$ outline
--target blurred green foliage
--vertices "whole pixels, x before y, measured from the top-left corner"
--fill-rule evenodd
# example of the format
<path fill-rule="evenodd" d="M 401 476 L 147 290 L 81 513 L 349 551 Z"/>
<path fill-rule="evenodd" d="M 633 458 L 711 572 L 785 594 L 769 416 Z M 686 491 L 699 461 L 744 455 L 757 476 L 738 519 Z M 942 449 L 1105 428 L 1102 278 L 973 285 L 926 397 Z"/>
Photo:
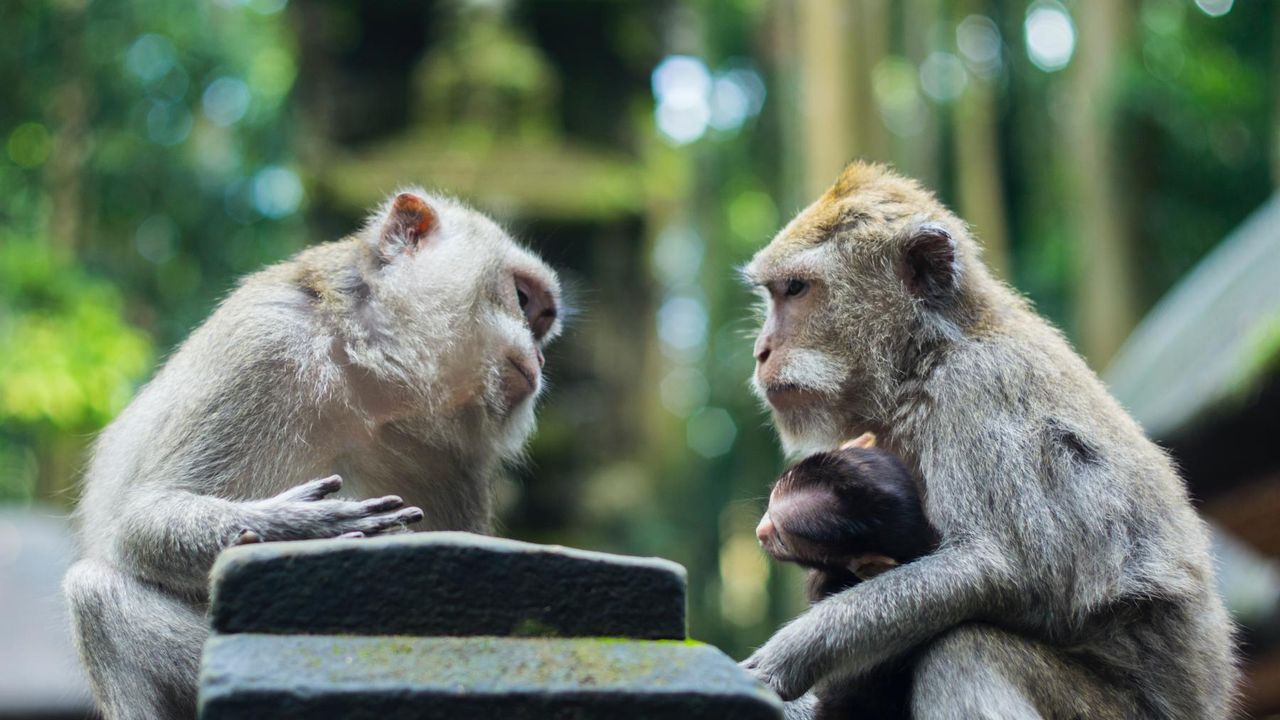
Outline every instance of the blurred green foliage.
<path fill-rule="evenodd" d="M 0 497 L 56 496 L 71 485 L 77 460 L 67 457 L 118 411 L 152 369 L 153 347 L 166 348 L 179 339 L 238 275 L 300 248 L 298 215 L 304 195 L 300 180 L 286 164 L 292 153 L 286 101 L 297 71 L 289 33 L 279 13 L 284 2 L 182 4 L 156 0 L 43 2 L 22 0 L 0 5 L 0 225 L 6 229 L 0 244 Z"/>
<path fill-rule="evenodd" d="M 22 424 L 49 424 L 62 433 L 92 431 L 109 421 L 131 398 L 134 383 L 149 370 L 152 352 L 150 337 L 122 321 L 123 301 L 117 289 L 108 282 L 87 276 L 83 269 L 45 243 L 9 237 L 0 248 L 0 305 L 7 310 L 0 320 L 0 345 L 8 350 L 0 356 L 0 417 Z"/>

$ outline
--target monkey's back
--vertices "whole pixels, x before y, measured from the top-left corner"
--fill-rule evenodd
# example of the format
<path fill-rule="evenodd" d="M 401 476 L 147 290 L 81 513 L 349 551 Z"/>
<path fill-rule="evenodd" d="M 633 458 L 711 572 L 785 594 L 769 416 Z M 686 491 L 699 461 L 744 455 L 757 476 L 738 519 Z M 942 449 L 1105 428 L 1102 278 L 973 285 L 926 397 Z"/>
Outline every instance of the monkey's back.
<path fill-rule="evenodd" d="M 110 556 L 116 531 L 133 513 L 145 511 L 148 493 L 175 490 L 236 500 L 266 497 L 314 476 L 320 467 L 308 443 L 307 430 L 320 422 L 323 405 L 342 401 L 340 397 L 324 395 L 339 388 L 337 373 L 326 348 L 311 347 L 313 316 L 305 311 L 306 299 L 288 279 L 298 270 L 296 257 L 247 277 L 179 347 L 113 422 L 96 439 L 84 478 L 83 494 L 76 513 L 84 553 Z"/>
<path fill-rule="evenodd" d="M 959 343 L 941 355 L 899 421 L 920 440 L 915 457 L 929 483 L 926 512 L 944 535 L 989 534 L 1015 553 L 1027 575 L 1015 579 L 1020 592 L 1034 599 L 1025 615 L 1000 619 L 1016 629 L 1065 646 L 1080 645 L 1089 664 L 1131 678 L 1129 686 L 1142 689 L 1153 714 L 1165 717 L 1226 717 L 1236 678 L 1231 623 L 1215 590 L 1207 527 L 1192 509 L 1185 487 L 1167 456 L 1150 440 L 1055 329 L 1012 296 L 1002 306 L 1014 309 L 983 333 Z M 994 476 L 1011 477 L 1013 493 L 1008 484 L 983 480 Z"/>

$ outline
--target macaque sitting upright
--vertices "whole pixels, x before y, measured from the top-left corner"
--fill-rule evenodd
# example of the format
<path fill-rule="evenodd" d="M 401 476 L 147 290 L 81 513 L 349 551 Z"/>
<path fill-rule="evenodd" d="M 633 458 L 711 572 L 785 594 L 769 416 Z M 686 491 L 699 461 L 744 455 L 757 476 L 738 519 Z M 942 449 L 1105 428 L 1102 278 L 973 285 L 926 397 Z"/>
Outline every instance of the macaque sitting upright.
<path fill-rule="evenodd" d="M 787 470 L 774 484 L 766 511 L 756 530 L 762 548 L 776 560 L 795 563 L 810 569 L 806 592 L 811 604 L 928 553 L 937 545 L 937 535 L 924 515 L 917 487 L 904 464 L 893 454 L 875 446 L 875 435 L 866 433 L 842 445 L 839 450 L 811 455 Z M 832 678 L 816 687 L 813 717 L 819 720 L 852 717 L 909 717 L 909 672 L 900 669 L 905 665 L 890 664 L 870 676 L 856 681 Z"/>
<path fill-rule="evenodd" d="M 448 197 L 411 189 L 390 197 L 363 228 L 343 240 L 316 245 L 244 279 L 96 440 L 77 514 L 81 555 L 63 581 L 79 649 L 105 720 L 187 720 L 196 716 L 199 663 L 206 636 L 210 568 L 224 547 L 251 542 L 362 537 L 417 528 L 485 532 L 491 527 L 494 481 L 506 464 L 517 460 L 534 427 L 536 400 L 543 388 L 544 347 L 560 332 L 561 292 L 555 272 L 488 217 Z"/>

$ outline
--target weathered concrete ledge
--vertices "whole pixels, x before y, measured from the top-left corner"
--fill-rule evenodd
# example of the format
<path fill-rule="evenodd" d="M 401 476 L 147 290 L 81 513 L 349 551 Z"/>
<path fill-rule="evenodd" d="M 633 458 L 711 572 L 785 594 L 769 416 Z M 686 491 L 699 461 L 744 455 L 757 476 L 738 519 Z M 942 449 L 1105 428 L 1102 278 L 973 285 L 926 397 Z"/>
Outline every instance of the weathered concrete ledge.
<path fill-rule="evenodd" d="M 638 641 L 607 639 L 297 636 L 245 634 L 213 637 L 205 648 L 201 679 L 200 716 L 204 720 L 290 720 L 296 718 L 415 720 L 475 718 L 562 718 L 580 720 L 700 719 L 777 720 L 781 715 L 781 703 L 716 648 L 688 641 Z"/>
<path fill-rule="evenodd" d="M 212 572 L 211 623 L 216 633 L 267 633 L 462 636 L 624 637 L 642 639 L 682 639 L 686 636 L 685 597 L 686 574 L 679 564 L 655 558 L 636 558 L 452 532 L 428 532 L 360 539 L 265 543 L 232 548 L 221 554 Z"/>

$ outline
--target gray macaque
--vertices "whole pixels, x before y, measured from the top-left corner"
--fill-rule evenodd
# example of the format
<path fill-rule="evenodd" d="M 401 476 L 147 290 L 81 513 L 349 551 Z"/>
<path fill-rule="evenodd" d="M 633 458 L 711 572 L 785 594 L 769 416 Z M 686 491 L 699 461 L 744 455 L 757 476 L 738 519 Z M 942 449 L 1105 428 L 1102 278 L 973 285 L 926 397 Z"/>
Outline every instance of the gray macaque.
<path fill-rule="evenodd" d="M 1216 592 L 1206 527 L 1194 512 L 1176 470 L 1053 327 L 1034 313 L 1026 301 L 990 275 L 966 226 L 919 185 L 880 166 L 854 163 L 825 195 L 798 215 L 748 265 L 744 274 L 761 289 L 768 311 L 756 344 L 755 390 L 768 405 L 786 450 L 796 457 L 837 447 L 842 439 L 870 431 L 921 480 L 925 515 L 941 539 L 936 551 L 823 599 L 779 631 L 742 665 L 790 703 L 788 716 L 805 717 L 825 687 L 847 687 L 906 657 L 913 663 L 909 707 L 916 718 L 1224 718 L 1230 716 L 1237 677 L 1231 623 Z"/>
<path fill-rule="evenodd" d="M 543 347 L 559 332 L 561 297 L 556 274 L 489 219 L 451 199 L 412 190 L 390 199 L 362 230 L 342 241 L 322 244 L 248 277 L 186 341 L 96 442 L 77 513 L 82 556 L 64 579 L 77 641 L 99 704 L 109 720 L 194 718 L 198 665 L 206 631 L 209 571 L 219 551 L 235 543 L 345 537 L 402 531 L 413 522 L 423 529 L 486 532 L 491 524 L 491 481 L 504 462 L 517 457 L 534 426 L 534 403 L 542 388 Z"/>

